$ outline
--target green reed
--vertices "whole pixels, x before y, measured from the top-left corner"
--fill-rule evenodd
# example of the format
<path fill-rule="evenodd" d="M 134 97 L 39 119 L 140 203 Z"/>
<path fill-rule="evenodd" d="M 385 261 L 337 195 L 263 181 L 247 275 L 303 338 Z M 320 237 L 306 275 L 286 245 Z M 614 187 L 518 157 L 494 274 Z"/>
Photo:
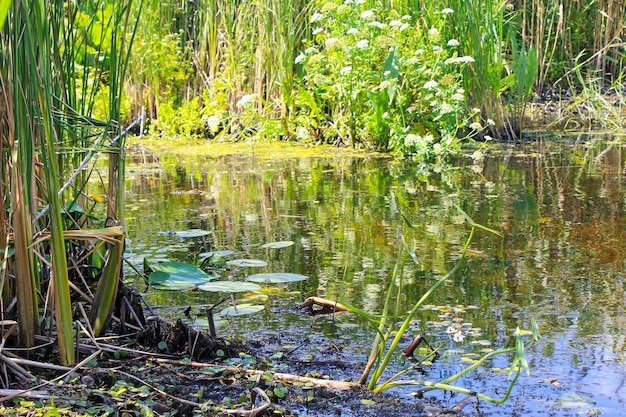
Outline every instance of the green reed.
<path fill-rule="evenodd" d="M 3 145 L 8 147 L 2 155 L 11 170 L 2 170 L 2 194 L 11 198 L 1 214 L 13 239 L 5 239 L 14 251 L 14 255 L 5 257 L 1 277 L 14 285 L 3 285 L 2 300 L 10 299 L 13 288 L 18 302 L 17 319 L 21 344 L 29 348 L 34 346 L 35 334 L 40 331 L 40 323 L 50 322 L 55 324 L 61 364 L 75 363 L 71 289 L 81 295 L 85 302 L 93 303 L 92 313 L 95 336 L 105 330 L 101 325 L 110 316 L 121 268 L 122 229 L 109 230 L 93 228 L 106 223 L 92 218 L 91 213 L 97 203 L 89 195 L 90 179 L 97 175 L 96 162 L 102 155 L 109 155 L 108 210 L 108 218 L 123 225 L 124 166 L 123 161 L 123 133 L 120 128 L 120 99 L 134 26 L 127 21 L 132 2 L 104 2 L 69 5 L 59 0 L 51 2 L 21 0 L 12 2 L 6 23 L 0 35 L 0 84 L 4 111 L 0 113 L 0 133 Z M 87 277 L 77 265 L 86 261 L 93 265 L 100 264 L 107 272 L 100 277 L 96 296 L 81 284 Z M 92 118 L 96 99 L 104 90 L 109 96 L 106 119 L 102 121 Z M 113 246 L 107 255 L 102 255 L 98 248 L 103 239 Z"/>
<path fill-rule="evenodd" d="M 406 253 L 417 263 L 414 253 L 403 240 L 395 268 L 391 278 L 383 310 L 380 316 L 375 316 L 349 305 L 344 305 L 351 311 L 369 321 L 376 329 L 376 335 L 367 364 L 359 382 L 374 392 L 380 392 L 394 387 L 411 385 L 422 386 L 421 392 L 426 392 L 432 389 L 442 389 L 473 396 L 494 403 L 501 403 L 508 399 L 512 389 L 522 370 L 529 374 L 528 364 L 525 358 L 525 349 L 524 336 L 530 334 L 536 339 L 539 332 L 533 320 L 533 332 L 516 331 L 515 336 L 516 344 L 514 348 L 504 348 L 488 353 L 471 365 L 456 374 L 441 381 L 411 380 L 400 380 L 399 378 L 422 363 L 428 356 L 416 364 L 410 366 L 383 380 L 383 375 L 398 350 L 398 346 L 422 306 L 435 291 L 460 269 L 465 260 L 466 253 L 477 228 L 501 237 L 500 233 L 476 223 L 461 209 L 457 207 L 471 227 L 470 233 L 463 247 L 461 257 L 450 271 L 445 274 L 425 292 L 406 315 L 402 315 L 399 309 L 401 297 L 403 293 L 402 272 Z M 494 356 L 515 353 L 511 366 L 509 377 L 514 375 L 504 396 L 498 399 L 461 387 L 450 384 L 482 365 Z M 414 228 L 412 224 L 405 218 L 409 227 Z M 391 307 L 395 303 L 396 308 Z"/>

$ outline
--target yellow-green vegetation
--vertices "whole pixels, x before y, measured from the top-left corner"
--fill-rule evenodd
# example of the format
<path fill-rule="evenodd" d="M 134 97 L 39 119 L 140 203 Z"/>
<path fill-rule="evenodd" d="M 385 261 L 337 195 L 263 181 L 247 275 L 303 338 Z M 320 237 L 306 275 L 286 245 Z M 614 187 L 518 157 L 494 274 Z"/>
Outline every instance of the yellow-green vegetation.
<path fill-rule="evenodd" d="M 573 101 L 559 103 L 568 110 L 556 124 L 570 128 L 601 124 L 624 125 L 623 102 L 618 91 L 624 76 L 624 52 L 620 39 L 624 39 L 626 8 L 606 0 L 591 2 L 536 0 L 526 2 L 450 0 L 389 2 L 385 0 L 249 1 L 206 0 L 195 2 L 146 2 L 135 51 L 126 104 L 129 120 L 144 109 L 150 119 L 149 130 L 153 136 L 258 141 L 284 139 L 310 143 L 340 144 L 413 155 L 423 160 L 447 157 L 473 138 L 517 138 L 526 124 L 526 104 L 531 97 L 544 98 L 562 92 L 576 96 Z M 601 99 L 608 95 L 615 98 L 608 107 Z"/>
<path fill-rule="evenodd" d="M 352 157 L 357 156 L 370 157 L 374 156 L 385 157 L 385 153 L 379 153 L 362 149 L 347 148 L 343 147 L 339 148 L 326 144 L 315 145 L 303 143 L 282 141 L 274 142 L 265 141 L 256 143 L 238 142 L 224 142 L 200 140 L 192 138 L 174 140 L 152 136 L 145 138 L 131 138 L 127 141 L 129 146 L 141 146 L 146 147 L 156 154 L 161 155 L 191 155 L 199 157 L 214 157 L 232 155 L 250 156 L 261 160 L 266 159 L 284 159 L 314 157 Z"/>

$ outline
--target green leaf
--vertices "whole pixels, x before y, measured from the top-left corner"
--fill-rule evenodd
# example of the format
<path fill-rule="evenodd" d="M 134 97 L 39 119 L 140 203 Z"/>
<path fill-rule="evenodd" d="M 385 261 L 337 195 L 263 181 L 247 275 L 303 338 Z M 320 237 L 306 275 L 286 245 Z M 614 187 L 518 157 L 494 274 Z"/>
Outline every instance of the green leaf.
<path fill-rule="evenodd" d="M 392 49 L 387 57 L 383 68 L 384 74 L 388 74 L 384 77 L 387 79 L 397 79 L 399 76 L 399 62 L 398 55 L 395 49 Z"/>
<path fill-rule="evenodd" d="M 211 278 L 207 273 L 195 266 L 187 263 L 181 262 L 170 261 L 166 262 L 156 263 L 153 267 L 154 270 L 166 273 L 171 275 L 178 276 L 189 279 L 205 280 Z"/>
<path fill-rule="evenodd" d="M 0 29 L 1 29 L 3 25 L 11 5 L 11 0 L 1 0 L 0 3 Z"/>
<path fill-rule="evenodd" d="M 264 260 L 252 259 L 237 259 L 233 260 L 230 260 L 225 263 L 228 265 L 244 267 L 262 267 L 267 266 L 267 262 L 263 261 Z"/>
<path fill-rule="evenodd" d="M 210 275 L 193 265 L 180 262 L 165 262 L 158 263 L 153 266 L 154 271 L 149 276 L 150 281 L 154 284 L 156 288 L 175 290 L 185 290 L 207 282 L 215 277 Z"/>
<path fill-rule="evenodd" d="M 376 405 L 376 402 L 372 400 L 368 399 L 363 399 L 359 402 L 364 405 Z"/>
<path fill-rule="evenodd" d="M 230 250 L 224 250 L 220 251 L 216 251 L 204 252 L 199 254 L 199 260 L 203 260 L 207 258 L 211 258 L 216 259 L 225 257 L 230 255 L 234 253 L 234 251 Z"/>
<path fill-rule="evenodd" d="M 273 242 L 264 244 L 260 247 L 265 248 L 279 249 L 291 246 L 295 243 L 292 241 L 276 241 L 278 242 Z"/>
<path fill-rule="evenodd" d="M 292 273 L 261 273 L 248 276 L 245 280 L 258 283 L 275 284 L 288 283 L 306 280 L 308 277 L 304 275 Z"/>
<path fill-rule="evenodd" d="M 275 396 L 279 398 L 284 398 L 287 390 L 286 389 L 284 386 L 276 386 L 273 391 L 274 391 Z"/>
<path fill-rule="evenodd" d="M 501 237 L 504 236 L 499 232 L 487 227 L 477 223 L 463 210 L 457 205 L 455 205 L 458 211 L 462 212 L 461 213 L 465 218 L 468 223 L 472 226 L 482 229 L 486 231 L 494 234 Z"/>
<path fill-rule="evenodd" d="M 262 288 L 256 284 L 251 282 L 231 281 L 212 281 L 198 286 L 198 289 L 203 291 L 218 292 L 226 292 L 230 293 L 237 292 L 251 292 L 260 290 Z"/>
<path fill-rule="evenodd" d="M 264 306 L 260 305 L 240 304 L 241 305 L 226 308 L 220 311 L 217 315 L 224 316 L 237 316 L 257 313 L 263 310 Z"/>

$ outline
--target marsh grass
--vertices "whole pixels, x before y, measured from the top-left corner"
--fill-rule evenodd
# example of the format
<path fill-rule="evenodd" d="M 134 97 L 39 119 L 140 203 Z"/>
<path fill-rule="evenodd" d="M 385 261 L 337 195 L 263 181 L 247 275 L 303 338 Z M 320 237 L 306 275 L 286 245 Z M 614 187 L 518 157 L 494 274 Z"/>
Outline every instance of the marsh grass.
<path fill-rule="evenodd" d="M 91 306 L 93 332 L 96 336 L 102 332 L 111 313 L 121 269 L 122 229 L 99 229 L 106 221 L 93 218 L 92 213 L 97 202 L 89 196 L 90 180 L 98 175 L 95 166 L 100 157 L 109 156 L 108 184 L 103 178 L 108 196 L 106 214 L 110 222 L 123 226 L 124 164 L 124 132 L 120 128 L 120 100 L 130 48 L 136 26 L 128 24 L 132 2 L 106 2 L 68 5 L 64 2 L 14 1 L 10 6 L 6 23 L 0 35 L 0 90 L 4 109 L 0 116 L 0 133 L 4 150 L 1 183 L 2 195 L 10 197 L 2 212 L 5 241 L 14 254 L 4 251 L 2 301 L 17 298 L 18 311 L 14 316 L 18 323 L 20 344 L 28 349 L 34 347 L 35 334 L 43 330 L 56 334 L 61 364 L 75 364 L 75 330 L 73 325 L 71 292 L 76 292 Z M 108 95 L 107 116 L 102 122 L 92 117 L 96 99 L 104 90 Z M 99 278 L 79 267 L 84 261 L 106 271 Z M 98 289 L 94 295 L 86 282 L 98 278 Z M 5 302 L 2 307 L 3 318 L 12 318 Z M 110 246 L 108 253 L 101 249 Z"/>

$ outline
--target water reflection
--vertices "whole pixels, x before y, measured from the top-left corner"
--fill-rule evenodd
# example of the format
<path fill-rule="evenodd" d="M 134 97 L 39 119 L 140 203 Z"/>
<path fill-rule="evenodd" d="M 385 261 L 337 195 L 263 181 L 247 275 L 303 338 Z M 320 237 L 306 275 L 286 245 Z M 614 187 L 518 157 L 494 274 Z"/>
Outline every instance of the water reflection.
<path fill-rule="evenodd" d="M 461 158 L 451 166 L 434 170 L 382 157 L 340 158 L 305 158 L 276 161 L 235 156 L 212 159 L 183 156 L 131 164 L 128 177 L 128 227 L 134 255 L 192 260 L 195 251 L 233 249 L 239 257 L 260 258 L 270 263 L 263 272 L 290 272 L 308 275 L 310 279 L 264 298 L 267 309 L 263 315 L 238 321 L 227 330 L 239 334 L 262 330 L 279 335 L 287 328 L 303 327 L 330 337 L 347 338 L 341 328 L 351 321 L 345 316 L 332 323 L 321 319 L 313 323 L 294 315 L 271 314 L 272 309 L 288 307 L 312 295 L 341 300 L 373 312 L 380 311 L 395 264 L 401 234 L 415 249 L 419 264 L 407 264 L 403 272 L 405 295 L 402 308 L 408 309 L 433 282 L 453 266 L 470 229 L 455 207 L 459 205 L 478 222 L 504 232 L 504 239 L 480 231 L 472 244 L 468 261 L 430 303 L 479 307 L 465 312 L 463 317 L 482 331 L 480 338 L 490 340 L 497 346 L 507 345 L 515 327 L 529 327 L 530 317 L 538 321 L 546 338 L 531 351 L 532 377 L 524 379 L 516 390 L 519 400 L 507 403 L 506 413 L 546 414 L 563 416 L 595 409 L 609 415 L 622 415 L 626 400 L 624 357 L 626 353 L 624 263 L 626 248 L 624 200 L 624 148 L 606 141 L 587 137 L 575 144 L 542 141 L 491 151 L 476 165 L 471 158 Z M 159 293 L 148 294 L 154 305 L 205 304 L 214 296 L 197 293 Z M 166 232 L 192 228 L 212 230 L 214 234 L 198 248 Z M 414 329 L 434 335 L 441 333 L 432 327 L 437 318 L 426 312 Z M 278 251 L 260 248 L 261 243 L 292 239 L 296 245 Z M 230 269 L 223 272 L 229 279 L 240 279 L 251 272 L 240 269 Z M 478 389 L 493 390 L 489 377 L 470 381 Z M 572 392 L 590 401 L 573 404 L 559 400 Z M 354 349 L 357 358 L 368 354 L 363 343 Z M 412 230 L 405 225 L 402 214 L 416 227 Z M 555 383 L 537 382 L 553 378 Z M 443 367 L 436 372 L 453 372 Z M 505 361 L 492 366 L 507 366 Z"/>

